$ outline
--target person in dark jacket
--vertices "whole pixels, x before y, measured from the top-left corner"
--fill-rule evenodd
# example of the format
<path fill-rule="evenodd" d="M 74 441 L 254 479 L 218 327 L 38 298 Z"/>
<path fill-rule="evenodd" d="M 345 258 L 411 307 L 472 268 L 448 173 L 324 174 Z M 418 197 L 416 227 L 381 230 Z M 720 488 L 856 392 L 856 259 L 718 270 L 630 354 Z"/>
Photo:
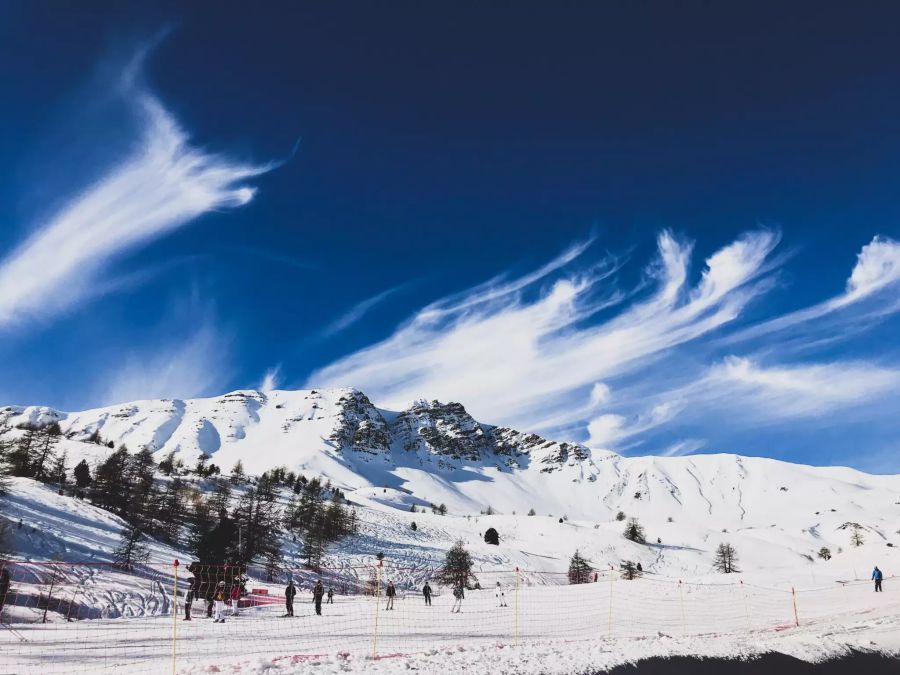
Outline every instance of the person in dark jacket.
<path fill-rule="evenodd" d="M 462 602 L 464 598 L 464 586 L 461 584 L 457 584 L 453 591 L 454 603 L 451 609 L 451 613 L 460 613 L 461 611 Z"/>
<path fill-rule="evenodd" d="M 396 595 L 396 590 L 394 586 L 392 581 L 389 581 L 386 591 L 387 602 L 385 610 L 394 610 L 394 599 Z"/>
<path fill-rule="evenodd" d="M 875 583 L 875 592 L 883 592 L 882 586 L 883 574 L 881 570 L 875 565 L 872 575 L 872 579 Z"/>
<path fill-rule="evenodd" d="M 315 605 L 316 614 L 321 616 L 322 610 L 322 600 L 325 592 L 321 580 L 318 580 L 313 590 L 314 601 Z"/>
<path fill-rule="evenodd" d="M 432 590 L 428 582 L 426 581 L 425 585 L 422 592 L 425 599 L 425 606 L 431 606 Z"/>
<path fill-rule="evenodd" d="M 191 621 L 191 610 L 196 591 L 195 589 L 196 579 L 192 577 L 188 581 L 188 589 L 185 598 L 185 612 L 184 621 Z"/>
<path fill-rule="evenodd" d="M 5 567 L 0 574 L 0 612 L 2 612 L 10 586 L 10 577 L 9 572 Z"/>
<path fill-rule="evenodd" d="M 333 588 L 329 588 L 328 590 L 327 597 L 327 603 L 325 604 L 333 604 L 333 599 L 334 593 Z"/>
<path fill-rule="evenodd" d="M 290 580 L 285 590 L 286 616 L 292 617 L 294 616 L 293 605 L 293 601 L 296 594 L 296 588 L 292 579 Z"/>

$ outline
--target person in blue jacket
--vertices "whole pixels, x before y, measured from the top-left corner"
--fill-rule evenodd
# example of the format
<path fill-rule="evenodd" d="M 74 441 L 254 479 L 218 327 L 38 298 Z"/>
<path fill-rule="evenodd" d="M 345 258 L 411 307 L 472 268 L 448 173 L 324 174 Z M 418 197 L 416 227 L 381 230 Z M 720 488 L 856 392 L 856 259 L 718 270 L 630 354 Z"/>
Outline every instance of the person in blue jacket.
<path fill-rule="evenodd" d="M 875 592 L 883 592 L 882 586 L 883 574 L 881 570 L 875 565 L 872 575 L 872 579 L 875 583 Z"/>

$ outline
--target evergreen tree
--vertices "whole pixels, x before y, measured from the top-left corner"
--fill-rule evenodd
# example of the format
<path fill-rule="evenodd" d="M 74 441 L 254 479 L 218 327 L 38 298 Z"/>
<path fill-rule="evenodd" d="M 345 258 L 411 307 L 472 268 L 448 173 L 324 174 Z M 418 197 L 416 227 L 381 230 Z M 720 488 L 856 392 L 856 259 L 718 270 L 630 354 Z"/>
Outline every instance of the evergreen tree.
<path fill-rule="evenodd" d="M 67 457 L 67 453 L 64 451 L 61 455 L 57 455 L 54 461 L 51 473 L 52 481 L 59 485 L 60 489 L 64 488 L 67 482 L 66 469 Z"/>
<path fill-rule="evenodd" d="M 832 555 L 830 549 L 824 546 L 818 551 L 818 557 L 826 561 L 831 559 Z"/>
<path fill-rule="evenodd" d="M 8 456 L 12 476 L 33 478 L 32 465 L 32 453 L 38 442 L 38 434 L 36 429 L 29 426 L 24 429 L 24 433 L 16 442 L 14 447 Z"/>
<path fill-rule="evenodd" d="M 621 510 L 617 512 L 615 519 L 620 522 L 625 520 L 626 518 L 626 514 L 622 511 Z"/>
<path fill-rule="evenodd" d="M 75 467 L 73 473 L 77 488 L 84 489 L 90 486 L 92 479 L 89 466 L 83 458 Z"/>
<path fill-rule="evenodd" d="M 176 477 L 170 481 L 160 495 L 153 525 L 153 531 L 156 536 L 166 542 L 174 545 L 179 543 L 180 539 L 179 535 L 187 517 L 187 489 L 181 479 Z"/>
<path fill-rule="evenodd" d="M 499 534 L 495 528 L 491 527 L 486 530 L 484 535 L 484 539 L 485 543 L 493 545 L 499 545 Z"/>
<path fill-rule="evenodd" d="M 274 558 L 280 556 L 280 547 L 279 538 L 282 515 L 277 503 L 277 495 L 275 482 L 270 474 L 263 473 L 256 485 L 246 490 L 240 499 L 234 514 L 235 524 L 241 527 L 243 538 L 243 550 L 238 552 L 241 562 L 249 562 L 258 558 Z"/>
<path fill-rule="evenodd" d="M 129 494 L 128 475 L 129 458 L 127 448 L 122 445 L 97 466 L 95 470 L 91 493 L 91 501 L 96 505 L 111 511 L 121 516 L 126 513 Z"/>
<path fill-rule="evenodd" d="M 158 468 L 160 472 L 167 476 L 171 476 L 175 470 L 175 455 L 176 451 L 172 450 L 158 463 Z"/>
<path fill-rule="evenodd" d="M 740 571 L 737 566 L 738 558 L 736 551 L 733 546 L 728 543 L 720 543 L 716 550 L 716 554 L 713 565 L 716 570 L 721 573 L 735 573 Z"/>
<path fill-rule="evenodd" d="M 195 550 L 196 556 L 201 564 L 216 565 L 226 564 L 234 561 L 236 557 L 235 552 L 237 546 L 238 528 L 234 522 L 223 509 L 218 515 L 218 520 L 215 524 L 199 534 L 195 544 Z"/>
<path fill-rule="evenodd" d="M 643 527 L 640 524 L 637 518 L 633 517 L 628 519 L 624 533 L 625 538 L 631 541 L 642 544 L 646 543 L 645 535 Z"/>
<path fill-rule="evenodd" d="M 570 560 L 568 575 L 569 584 L 583 584 L 589 582 L 593 571 L 590 562 L 583 557 L 577 549 Z"/>
<path fill-rule="evenodd" d="M 436 575 L 438 582 L 442 584 L 455 587 L 462 586 L 471 589 L 477 580 L 472 572 L 473 562 L 471 556 L 465 548 L 463 540 L 459 539 L 447 553 L 444 566 Z"/>
<path fill-rule="evenodd" d="M 10 482 L 9 477 L 11 472 L 10 467 L 9 458 L 13 448 L 12 442 L 7 441 L 0 439 L 0 495 L 5 495 L 8 491 Z"/>
<path fill-rule="evenodd" d="M 56 457 L 56 447 L 60 439 L 61 432 L 58 422 L 53 422 L 36 432 L 36 443 L 34 447 L 29 473 L 35 479 L 47 483 L 53 479 L 52 470 Z"/>
<path fill-rule="evenodd" d="M 861 531 L 860 527 L 853 527 L 851 534 L 851 545 L 855 547 L 860 547 L 864 542 L 864 538 Z"/>
<path fill-rule="evenodd" d="M 197 460 L 194 471 L 198 476 L 202 477 L 206 477 L 208 469 L 207 463 L 210 458 L 210 456 L 205 453 L 201 453 Z"/>
<path fill-rule="evenodd" d="M 620 566 L 622 577 L 627 580 L 633 580 L 643 575 L 639 565 L 637 565 L 632 561 L 623 561 Z"/>
<path fill-rule="evenodd" d="M 236 484 L 244 481 L 246 477 L 243 465 L 241 460 L 239 459 L 232 468 L 231 473 L 231 477 L 232 483 Z"/>
<path fill-rule="evenodd" d="M 120 538 L 120 542 L 114 553 L 114 559 L 117 565 L 121 566 L 126 570 L 130 571 L 135 564 L 146 562 L 149 557 L 149 551 L 144 542 L 144 535 L 141 529 L 137 525 L 129 524 L 123 531 Z"/>

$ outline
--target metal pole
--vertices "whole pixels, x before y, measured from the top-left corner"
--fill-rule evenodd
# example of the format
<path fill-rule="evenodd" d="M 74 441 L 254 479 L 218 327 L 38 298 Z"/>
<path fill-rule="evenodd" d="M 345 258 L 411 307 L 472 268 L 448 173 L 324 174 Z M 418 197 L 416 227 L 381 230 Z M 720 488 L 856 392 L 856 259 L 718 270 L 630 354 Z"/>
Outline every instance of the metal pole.
<path fill-rule="evenodd" d="M 378 624 L 378 619 L 380 600 L 380 587 L 381 583 L 382 561 L 379 561 L 377 568 L 376 575 L 375 604 L 375 615 L 373 637 L 373 648 L 372 657 L 373 659 L 377 658 L 377 646 Z"/>
<path fill-rule="evenodd" d="M 612 625 L 613 605 L 613 601 L 614 581 L 615 579 L 612 566 L 610 566 L 610 583 L 609 600 L 608 623 L 608 637 L 611 638 L 612 636 Z"/>
<path fill-rule="evenodd" d="M 519 569 L 518 565 L 515 569 L 516 576 L 515 577 L 515 645 L 518 646 L 519 642 Z"/>
<path fill-rule="evenodd" d="M 792 594 L 792 598 L 795 621 L 795 625 L 799 628 L 799 619 L 797 605 L 796 596 L 796 592 L 793 586 L 791 590 Z"/>
<path fill-rule="evenodd" d="M 177 558 L 173 563 L 174 573 L 173 596 L 172 612 L 173 620 L 172 649 L 172 673 L 175 675 L 176 671 L 177 632 L 177 617 L 178 615 L 177 606 L 178 569 L 179 565 Z"/>

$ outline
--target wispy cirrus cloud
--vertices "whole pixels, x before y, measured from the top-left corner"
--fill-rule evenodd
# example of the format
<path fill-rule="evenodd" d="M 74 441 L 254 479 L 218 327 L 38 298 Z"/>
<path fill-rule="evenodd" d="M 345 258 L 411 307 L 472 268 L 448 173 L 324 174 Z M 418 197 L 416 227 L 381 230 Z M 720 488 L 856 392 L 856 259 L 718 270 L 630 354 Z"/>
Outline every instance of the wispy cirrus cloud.
<path fill-rule="evenodd" d="M 647 436 L 660 437 L 659 432 L 674 423 L 679 427 L 717 429 L 724 423 L 732 432 L 790 423 L 795 434 L 801 432 L 796 425 L 805 421 L 820 424 L 824 418 L 837 425 L 879 418 L 885 410 L 878 404 L 900 393 L 900 368 L 863 360 L 766 364 L 758 358 L 731 355 L 703 369 L 695 379 L 683 385 L 668 387 L 663 377 L 650 388 L 643 382 L 632 391 L 623 390 L 617 402 L 618 412 L 599 415 L 588 423 L 588 444 L 593 447 L 629 451 L 642 444 Z M 694 453 L 708 443 L 698 439 L 689 444 L 675 443 L 662 449 L 659 453 L 665 455 Z M 640 450 L 658 452 L 659 448 L 654 445 Z"/>
<path fill-rule="evenodd" d="M 608 254 L 593 265 L 586 264 L 589 242 L 575 246 L 534 272 L 511 280 L 501 277 L 423 307 L 388 338 L 311 374 L 307 386 L 357 386 L 382 405 L 397 408 L 418 397 L 461 401 L 479 419 L 587 442 L 591 447 L 677 456 L 716 448 L 731 432 L 783 425 L 819 424 L 823 419 L 849 425 L 863 419 L 885 421 L 883 402 L 900 393 L 900 367 L 855 357 L 797 360 L 795 348 L 782 355 L 768 341 L 751 339 L 790 327 L 807 350 L 831 346 L 834 335 L 811 326 L 822 315 L 853 322 L 862 309 L 867 313 L 897 311 L 898 251 L 896 242 L 876 236 L 860 253 L 842 296 L 748 327 L 741 320 L 747 306 L 777 288 L 776 277 L 786 258 L 775 253 L 780 234 L 769 229 L 748 232 L 707 258 L 695 281 L 691 281 L 692 245 L 666 231 L 659 234 L 656 255 L 636 289 L 621 290 L 616 276 L 624 261 Z M 745 344 L 744 354 L 721 350 L 736 335 Z"/>
<path fill-rule="evenodd" d="M 281 384 L 282 379 L 281 374 L 281 365 L 277 365 L 268 369 L 257 386 L 258 390 L 264 393 L 270 392 L 278 388 Z"/>
<path fill-rule="evenodd" d="M 895 289 L 900 285 L 900 243 L 887 237 L 875 236 L 858 254 L 856 263 L 847 281 L 844 292 L 814 305 L 779 316 L 746 329 L 726 338 L 723 343 L 731 344 L 760 337 L 806 324 L 861 303 L 886 290 Z M 878 316 L 897 311 L 900 305 L 895 301 L 884 305 L 868 308 L 867 315 Z M 857 321 L 861 318 L 855 315 L 852 321 Z"/>
<path fill-rule="evenodd" d="M 54 216 L 36 226 L 27 238 L 0 260 L 0 329 L 36 319 L 56 315 L 104 291 L 103 271 L 118 257 L 178 229 L 201 215 L 219 209 L 240 207 L 250 202 L 256 191 L 245 181 L 270 169 L 271 165 L 259 166 L 237 162 L 192 146 L 187 134 L 156 97 L 137 82 L 141 57 L 128 67 L 121 82 L 121 92 L 139 122 L 140 135 L 132 151 L 96 182 L 74 195 Z"/>
<path fill-rule="evenodd" d="M 402 284 L 388 289 L 361 301 L 351 307 L 339 317 L 325 327 L 320 333 L 320 337 L 325 338 L 333 336 L 347 329 L 358 322 L 371 311 L 390 297 L 407 286 L 407 284 Z"/>
<path fill-rule="evenodd" d="M 99 400 L 105 405 L 137 400 L 171 398 L 185 398 L 221 394 L 232 376 L 228 365 L 232 339 L 219 328 L 211 315 L 204 315 L 194 312 L 190 322 L 173 320 L 166 323 L 167 329 L 159 331 L 170 337 L 151 348 L 125 350 L 104 375 Z M 184 325 L 192 328 L 186 333 L 183 329 Z"/>
<path fill-rule="evenodd" d="M 576 245 L 540 269 L 513 280 L 496 279 L 423 308 L 385 340 L 311 374 L 309 386 L 359 386 L 384 405 L 399 406 L 423 396 L 463 401 L 481 419 L 547 430 L 585 422 L 585 408 L 597 408 L 609 394 L 597 395 L 596 383 L 639 369 L 667 350 L 709 334 L 737 318 L 748 302 L 771 287 L 767 280 L 777 263 L 769 258 L 780 238 L 776 231 L 760 230 L 748 233 L 708 258 L 697 284 L 689 284 L 690 244 L 665 231 L 658 238 L 658 256 L 647 272 L 649 296 L 619 290 L 614 278 L 622 261 L 611 255 L 579 272 L 563 273 L 566 266 L 584 256 L 590 242 Z M 620 308 L 611 318 L 597 322 L 597 315 Z M 537 298 L 525 294 L 538 289 Z"/>

